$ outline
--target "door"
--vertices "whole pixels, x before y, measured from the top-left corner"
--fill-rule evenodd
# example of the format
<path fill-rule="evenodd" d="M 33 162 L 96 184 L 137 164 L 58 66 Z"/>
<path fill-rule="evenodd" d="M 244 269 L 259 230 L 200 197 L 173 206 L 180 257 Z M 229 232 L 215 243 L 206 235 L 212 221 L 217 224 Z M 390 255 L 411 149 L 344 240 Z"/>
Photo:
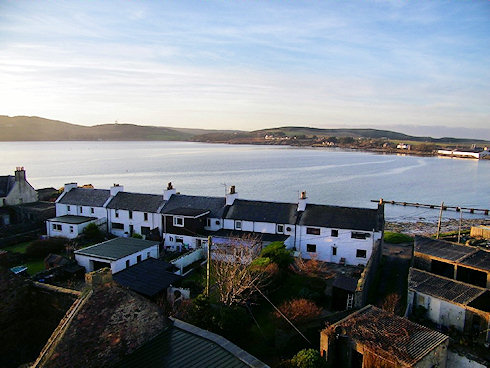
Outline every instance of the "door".
<path fill-rule="evenodd" d="M 132 236 L 134 231 L 134 227 L 133 225 L 129 225 L 129 235 Z"/>

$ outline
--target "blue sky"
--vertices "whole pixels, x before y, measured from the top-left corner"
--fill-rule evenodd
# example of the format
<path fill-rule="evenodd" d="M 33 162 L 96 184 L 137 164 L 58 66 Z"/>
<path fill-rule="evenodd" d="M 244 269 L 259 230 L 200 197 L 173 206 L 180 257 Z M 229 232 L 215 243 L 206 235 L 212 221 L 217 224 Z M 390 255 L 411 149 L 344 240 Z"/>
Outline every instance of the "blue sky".
<path fill-rule="evenodd" d="M 440 135 L 462 128 L 475 132 L 490 129 L 490 1 L 279 1 L 225 0 L 83 1 L 0 1 L 0 115 L 34 115 L 87 125 L 118 121 L 152 125 L 246 130 L 285 125 L 304 125 L 320 127 L 388 127 L 445 126 Z"/>

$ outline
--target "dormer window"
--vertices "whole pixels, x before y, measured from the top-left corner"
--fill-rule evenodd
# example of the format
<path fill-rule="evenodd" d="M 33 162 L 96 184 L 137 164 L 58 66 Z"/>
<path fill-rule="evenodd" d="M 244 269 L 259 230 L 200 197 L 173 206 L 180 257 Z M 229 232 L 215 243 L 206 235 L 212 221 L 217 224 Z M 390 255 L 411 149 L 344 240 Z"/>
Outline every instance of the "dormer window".
<path fill-rule="evenodd" d="M 282 234 L 284 233 L 284 225 L 278 224 L 277 227 L 277 233 Z"/>
<path fill-rule="evenodd" d="M 235 221 L 235 229 L 240 230 L 241 230 L 242 226 L 242 222 L 240 221 Z"/>
<path fill-rule="evenodd" d="M 174 216 L 173 219 L 173 225 L 177 227 L 184 227 L 184 219 L 185 218 L 181 217 Z"/>

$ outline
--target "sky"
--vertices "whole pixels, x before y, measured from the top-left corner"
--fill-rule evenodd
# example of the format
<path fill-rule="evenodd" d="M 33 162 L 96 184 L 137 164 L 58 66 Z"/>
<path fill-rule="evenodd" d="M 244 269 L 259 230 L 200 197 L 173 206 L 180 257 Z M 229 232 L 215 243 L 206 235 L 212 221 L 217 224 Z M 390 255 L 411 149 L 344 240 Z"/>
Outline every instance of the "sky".
<path fill-rule="evenodd" d="M 355 0 L 197 0 L 51 1 L 0 0 L 0 115 L 33 115 L 85 125 L 92 125 L 117 121 L 148 125 L 218 129 L 249 130 L 288 125 L 298 125 L 327 128 L 342 127 L 395 128 L 414 132 L 419 126 L 440 136 L 453 132 L 490 138 L 490 1 Z"/>

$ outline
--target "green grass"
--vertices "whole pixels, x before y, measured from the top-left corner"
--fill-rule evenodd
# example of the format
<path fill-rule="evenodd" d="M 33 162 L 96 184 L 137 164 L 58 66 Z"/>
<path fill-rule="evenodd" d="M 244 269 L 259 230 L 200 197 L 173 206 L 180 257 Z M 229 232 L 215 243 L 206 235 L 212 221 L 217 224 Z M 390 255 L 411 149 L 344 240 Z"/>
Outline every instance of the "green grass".
<path fill-rule="evenodd" d="M 10 246 L 9 246 L 3 249 L 12 252 L 20 253 L 24 254 L 28 245 L 32 243 L 30 242 L 25 242 Z"/>
<path fill-rule="evenodd" d="M 44 260 L 40 259 L 36 260 L 29 261 L 24 263 L 24 265 L 28 267 L 28 269 L 27 271 L 31 276 L 39 272 L 44 270 Z"/>
<path fill-rule="evenodd" d="M 384 237 L 384 242 L 387 243 L 392 244 L 409 243 L 413 243 L 414 239 L 410 236 L 405 234 L 386 231 L 385 230 Z"/>

